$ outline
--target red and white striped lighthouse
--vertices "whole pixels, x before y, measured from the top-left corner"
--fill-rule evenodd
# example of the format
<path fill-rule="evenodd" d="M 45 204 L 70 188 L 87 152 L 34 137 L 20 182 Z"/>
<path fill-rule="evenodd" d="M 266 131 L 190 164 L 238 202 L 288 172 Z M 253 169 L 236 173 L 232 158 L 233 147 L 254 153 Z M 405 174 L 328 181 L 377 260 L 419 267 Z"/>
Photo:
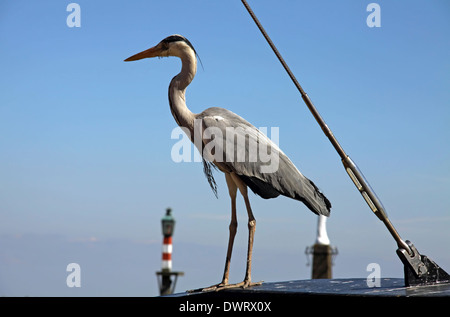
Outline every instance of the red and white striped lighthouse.
<path fill-rule="evenodd" d="M 170 272 L 172 268 L 172 237 L 174 230 L 175 224 L 175 220 L 171 213 L 171 208 L 166 208 L 166 215 L 162 219 L 163 244 L 162 249 L 162 271 L 166 271 Z"/>
<path fill-rule="evenodd" d="M 162 255 L 162 271 L 171 271 L 172 269 L 172 236 L 164 236 L 163 240 Z"/>
<path fill-rule="evenodd" d="M 172 294 L 175 288 L 176 283 L 178 276 L 183 276 L 185 272 L 172 272 L 172 238 L 175 224 L 175 220 L 171 214 L 171 209 L 167 207 L 166 211 L 166 215 L 162 219 L 163 244 L 162 249 L 162 268 L 161 272 L 156 272 L 161 295 L 165 295 Z M 171 276 L 176 276 L 172 283 Z"/>

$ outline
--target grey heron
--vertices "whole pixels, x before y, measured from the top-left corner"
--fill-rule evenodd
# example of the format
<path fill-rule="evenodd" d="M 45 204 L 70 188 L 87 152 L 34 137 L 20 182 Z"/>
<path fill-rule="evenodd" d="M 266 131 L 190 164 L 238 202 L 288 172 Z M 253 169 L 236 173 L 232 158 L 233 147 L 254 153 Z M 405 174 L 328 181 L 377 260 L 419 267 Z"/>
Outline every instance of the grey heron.
<path fill-rule="evenodd" d="M 185 94 L 187 86 L 191 83 L 196 73 L 197 65 L 197 54 L 192 44 L 184 37 L 180 35 L 171 35 L 164 39 L 155 46 L 125 59 L 125 61 L 133 61 L 145 58 L 174 56 L 180 58 L 182 63 L 181 72 L 172 79 L 169 86 L 169 103 L 172 114 L 175 120 L 180 127 L 184 128 L 203 157 L 204 171 L 213 190 L 217 189 L 212 173 L 212 168 L 216 168 L 224 173 L 231 201 L 231 221 L 229 227 L 229 239 L 224 272 L 222 282 L 204 290 L 216 290 L 234 287 L 248 287 L 261 283 L 251 283 L 251 264 L 256 222 L 252 210 L 248 196 L 248 186 L 255 193 L 266 199 L 283 195 L 301 201 L 315 214 L 329 216 L 331 204 L 314 183 L 303 175 L 283 152 L 263 133 L 240 116 L 226 109 L 217 107 L 209 108 L 198 114 L 191 112 L 186 105 Z M 229 277 L 230 263 L 235 235 L 237 230 L 236 201 L 237 189 L 242 194 L 248 215 L 248 246 L 245 278 L 241 283 L 229 284 Z M 267 161 L 263 162 L 261 158 L 251 153 L 249 143 L 270 150 L 271 156 L 277 159 L 276 168 L 265 172 L 263 166 L 267 167 Z M 232 149 L 238 153 L 244 153 L 245 160 L 237 160 L 235 153 L 227 153 L 229 142 L 234 143 Z M 214 153 L 206 155 L 204 150 L 214 138 L 215 143 Z M 213 138 L 205 136 L 205 131 L 212 128 L 221 133 L 216 133 Z M 246 142 L 236 142 L 241 136 Z M 200 142 L 195 142 L 196 136 L 200 136 Z M 234 135 L 227 137 L 231 130 Z M 254 160 L 247 159 L 253 155 Z"/>

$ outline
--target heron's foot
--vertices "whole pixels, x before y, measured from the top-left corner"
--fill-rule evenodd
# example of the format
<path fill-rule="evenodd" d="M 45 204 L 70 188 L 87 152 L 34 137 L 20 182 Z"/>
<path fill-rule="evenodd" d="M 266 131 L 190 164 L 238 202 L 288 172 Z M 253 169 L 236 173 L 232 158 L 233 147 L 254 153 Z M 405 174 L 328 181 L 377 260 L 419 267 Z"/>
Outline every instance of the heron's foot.
<path fill-rule="evenodd" d="M 252 282 L 249 280 L 241 282 L 233 284 L 223 283 L 216 284 L 209 287 L 190 290 L 186 291 L 189 293 L 198 292 L 204 292 L 219 291 L 227 289 L 240 288 L 244 289 L 250 287 L 262 285 L 263 281 L 256 282 Z"/>
<path fill-rule="evenodd" d="M 231 285 L 230 284 L 222 282 L 223 283 L 221 283 L 207 287 L 202 289 L 202 292 L 216 291 L 223 288 L 229 286 L 227 285 Z"/>
<path fill-rule="evenodd" d="M 222 282 L 205 288 L 200 288 L 186 291 L 189 293 L 200 292 L 204 292 L 213 291 L 217 289 L 225 286 L 229 284 Z"/>
<path fill-rule="evenodd" d="M 207 288 L 206 288 L 201 291 L 219 291 L 228 289 L 239 288 L 243 288 L 243 289 L 254 286 L 258 286 L 262 284 L 262 281 L 257 282 L 253 282 L 253 283 L 249 280 L 238 283 L 232 284 L 223 284 L 223 283 Z"/>

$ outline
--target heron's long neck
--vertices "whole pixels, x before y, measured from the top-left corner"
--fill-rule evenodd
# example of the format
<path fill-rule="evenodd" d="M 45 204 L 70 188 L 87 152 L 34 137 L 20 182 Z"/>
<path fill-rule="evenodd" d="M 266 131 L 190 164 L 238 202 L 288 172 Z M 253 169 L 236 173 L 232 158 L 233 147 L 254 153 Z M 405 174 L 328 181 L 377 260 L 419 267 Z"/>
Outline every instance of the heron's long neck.
<path fill-rule="evenodd" d="M 189 51 L 184 53 L 180 56 L 182 63 L 182 68 L 180 73 L 173 78 L 169 86 L 169 102 L 172 114 L 174 118 L 179 126 L 188 128 L 192 132 L 193 129 L 195 116 L 186 106 L 185 95 L 186 88 L 190 84 L 194 77 L 196 72 L 196 60 L 195 53 Z"/>

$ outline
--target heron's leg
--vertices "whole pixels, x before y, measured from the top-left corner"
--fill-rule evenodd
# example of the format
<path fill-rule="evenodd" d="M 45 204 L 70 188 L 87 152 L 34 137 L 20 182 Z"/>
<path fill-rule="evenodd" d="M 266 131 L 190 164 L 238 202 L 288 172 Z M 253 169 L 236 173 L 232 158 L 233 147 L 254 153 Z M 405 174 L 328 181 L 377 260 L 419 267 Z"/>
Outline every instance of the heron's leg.
<path fill-rule="evenodd" d="M 211 290 L 219 291 L 225 289 L 240 287 L 244 287 L 245 288 L 251 286 L 259 285 L 263 282 L 251 283 L 251 265 L 253 244 L 255 231 L 256 221 L 253 215 L 247 193 L 247 186 L 235 173 L 231 173 L 226 175 L 226 178 L 232 202 L 232 219 L 230 225 L 230 236 L 227 255 L 227 259 L 225 268 L 224 277 L 222 283 L 206 288 L 202 289 L 202 291 L 213 291 Z M 237 189 L 238 188 L 244 198 L 249 220 L 248 222 L 249 234 L 246 270 L 244 281 L 236 284 L 228 284 L 228 275 L 232 249 L 237 226 L 235 201 Z M 231 185 L 234 184 L 234 187 Z"/>
<path fill-rule="evenodd" d="M 221 285 L 227 285 L 229 280 L 229 272 L 231 259 L 234 240 L 236 234 L 237 228 L 236 205 L 236 201 L 237 187 L 230 174 L 229 173 L 225 173 L 226 180 L 231 200 L 231 221 L 229 227 L 229 239 L 227 253 L 225 266 L 224 273 Z"/>
<path fill-rule="evenodd" d="M 247 286 L 258 285 L 262 282 L 255 283 L 251 283 L 251 271 L 252 253 L 256 223 L 250 204 L 247 193 L 247 187 L 245 183 L 235 174 L 231 172 L 231 176 L 238 188 L 244 199 L 248 215 L 248 226 L 249 232 L 248 247 L 246 268 L 246 272 L 245 277 L 243 282 L 236 285 L 236 286 L 249 287 Z"/>
<path fill-rule="evenodd" d="M 231 219 L 229 227 L 229 238 L 225 266 L 222 282 L 218 284 L 206 288 L 200 289 L 203 291 L 207 291 L 218 290 L 225 287 L 229 286 L 229 274 L 232 252 L 235 237 L 237 230 L 236 202 L 237 186 L 229 173 L 225 173 L 226 180 L 231 200 Z M 197 291 L 196 289 L 192 291 Z"/>

